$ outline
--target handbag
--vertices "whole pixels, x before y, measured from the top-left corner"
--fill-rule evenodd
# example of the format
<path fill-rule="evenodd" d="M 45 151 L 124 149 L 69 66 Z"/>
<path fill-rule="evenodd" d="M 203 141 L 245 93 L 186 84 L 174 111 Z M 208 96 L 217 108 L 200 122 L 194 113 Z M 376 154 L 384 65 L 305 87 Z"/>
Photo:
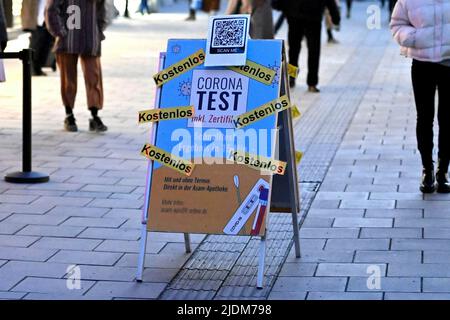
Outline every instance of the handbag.
<path fill-rule="evenodd" d="M 286 4 L 286 0 L 271 0 L 271 4 L 273 9 L 279 11 L 284 11 L 285 9 Z"/>
<path fill-rule="evenodd" d="M 5 72 L 3 61 L 4 60 L 0 59 L 0 82 L 4 82 L 6 81 Z"/>

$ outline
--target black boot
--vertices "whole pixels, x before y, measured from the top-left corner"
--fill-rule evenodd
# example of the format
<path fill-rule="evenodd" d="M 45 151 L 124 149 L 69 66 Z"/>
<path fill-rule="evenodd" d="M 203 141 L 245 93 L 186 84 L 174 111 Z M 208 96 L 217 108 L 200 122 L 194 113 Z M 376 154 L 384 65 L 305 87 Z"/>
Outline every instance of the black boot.
<path fill-rule="evenodd" d="M 436 173 L 437 188 L 437 192 L 440 193 L 450 193 L 450 184 L 448 180 L 448 172 L 449 160 L 438 159 L 438 165 Z"/>
<path fill-rule="evenodd" d="M 196 10 L 192 9 L 189 9 L 189 13 L 188 17 L 184 20 L 187 21 L 195 21 L 196 19 Z"/>
<path fill-rule="evenodd" d="M 423 171 L 422 178 L 422 182 L 420 186 L 420 191 L 423 193 L 432 193 L 436 190 L 435 181 L 434 170 L 433 166 L 428 168 L 424 168 Z"/>
<path fill-rule="evenodd" d="M 69 114 L 71 115 L 67 115 L 64 121 L 64 127 L 66 131 L 71 132 L 77 132 L 78 130 L 76 123 L 76 122 L 75 118 L 73 114 Z"/>
<path fill-rule="evenodd" d="M 88 109 L 91 111 L 92 117 L 93 118 L 89 119 L 89 129 L 90 131 L 103 132 L 107 131 L 107 126 L 105 126 L 100 118 L 99 116 L 98 118 L 98 110 L 100 110 L 96 107 L 92 107 Z"/>

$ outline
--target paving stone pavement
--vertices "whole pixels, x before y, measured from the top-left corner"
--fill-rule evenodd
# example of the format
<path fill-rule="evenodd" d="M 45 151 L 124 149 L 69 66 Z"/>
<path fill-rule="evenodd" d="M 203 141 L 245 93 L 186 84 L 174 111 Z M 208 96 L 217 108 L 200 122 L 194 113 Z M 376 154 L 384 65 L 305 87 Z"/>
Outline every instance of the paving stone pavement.
<path fill-rule="evenodd" d="M 304 116 L 295 123 L 296 146 L 306 154 L 298 169 L 302 196 L 301 259 L 296 259 L 292 250 L 290 215 L 272 214 L 268 242 L 268 264 L 265 290 L 254 290 L 256 239 L 192 235 L 193 255 L 184 254 L 183 234 L 151 233 L 148 241 L 144 283 L 134 283 L 145 178 L 146 164 L 137 153 L 149 132 L 148 127 L 136 125 L 136 111 L 152 106 L 154 87 L 151 77 L 156 67 L 157 57 L 169 37 L 196 38 L 205 36 L 207 17 L 201 14 L 195 23 L 184 23 L 186 4 L 182 3 L 163 10 L 176 12 L 136 18 L 132 20 L 119 19 L 108 30 L 103 52 L 103 63 L 106 105 L 102 114 L 111 131 L 100 135 L 87 132 L 88 113 L 85 109 L 84 87 L 80 85 L 76 111 L 80 132 L 71 135 L 62 131 L 63 110 L 60 105 L 58 75 L 51 73 L 48 77 L 33 79 L 33 169 L 51 174 L 50 183 L 35 185 L 14 185 L 0 180 L 0 299 L 245 299 L 254 298 L 289 299 L 449 299 L 450 255 L 449 197 L 441 195 L 422 196 L 417 189 L 420 170 L 414 135 L 414 112 L 409 77 L 409 62 L 399 56 L 386 28 L 370 31 L 365 26 L 367 3 L 356 3 L 353 20 L 344 20 L 342 32 L 336 34 L 341 43 L 337 45 L 324 45 L 321 72 L 322 94 L 314 95 L 305 93 L 304 72 L 293 95 Z M 0 86 L 0 175 L 19 169 L 21 144 L 20 67 L 16 62 L 6 61 L 8 82 Z M 79 290 L 67 290 L 68 267 L 75 264 L 80 266 L 82 285 Z M 367 288 L 367 267 L 378 265 L 381 277 L 381 290 Z M 10 50 L 18 50 L 27 42 L 24 36 L 10 43 Z M 306 58 L 303 54 L 301 65 L 303 71 Z M 213 267 L 201 268 L 202 261 Z M 285 25 L 279 35 L 284 37 L 286 29 Z"/>

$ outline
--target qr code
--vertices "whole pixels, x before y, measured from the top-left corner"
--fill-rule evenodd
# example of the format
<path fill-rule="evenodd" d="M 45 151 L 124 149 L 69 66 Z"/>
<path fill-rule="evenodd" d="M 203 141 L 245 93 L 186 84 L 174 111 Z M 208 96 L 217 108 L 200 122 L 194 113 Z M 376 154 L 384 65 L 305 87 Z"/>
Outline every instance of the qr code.
<path fill-rule="evenodd" d="M 212 40 L 212 47 L 216 48 L 219 47 L 226 47 L 224 48 L 233 47 L 241 47 L 245 46 L 244 40 L 245 41 L 246 19 L 218 19 L 214 21 L 214 26 Z"/>

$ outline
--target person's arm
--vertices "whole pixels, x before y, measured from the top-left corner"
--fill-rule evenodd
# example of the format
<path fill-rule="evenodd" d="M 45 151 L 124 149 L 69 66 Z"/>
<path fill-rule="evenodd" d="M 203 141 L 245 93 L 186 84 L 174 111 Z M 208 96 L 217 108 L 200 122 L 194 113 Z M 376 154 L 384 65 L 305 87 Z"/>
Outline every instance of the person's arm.
<path fill-rule="evenodd" d="M 340 25 L 340 19 L 341 21 L 340 12 L 338 6 L 335 0 L 326 0 L 326 7 L 328 8 L 332 21 L 333 25 L 338 26 Z"/>
<path fill-rule="evenodd" d="M 106 28 L 108 24 L 106 17 L 106 4 L 104 0 L 97 2 L 97 20 L 98 26 L 101 32 L 103 32 Z"/>
<path fill-rule="evenodd" d="M 63 10 L 63 0 L 48 0 L 47 5 L 45 12 L 45 20 L 46 26 L 50 34 L 54 37 L 65 37 L 68 31 L 65 26 L 63 15 L 62 16 Z"/>
<path fill-rule="evenodd" d="M 405 3 L 402 1 L 398 1 L 394 8 L 391 19 L 390 25 L 391 31 L 395 40 L 403 47 L 414 47 L 415 45 L 416 28 L 414 28 L 409 20 L 408 16 L 408 12 Z"/>

